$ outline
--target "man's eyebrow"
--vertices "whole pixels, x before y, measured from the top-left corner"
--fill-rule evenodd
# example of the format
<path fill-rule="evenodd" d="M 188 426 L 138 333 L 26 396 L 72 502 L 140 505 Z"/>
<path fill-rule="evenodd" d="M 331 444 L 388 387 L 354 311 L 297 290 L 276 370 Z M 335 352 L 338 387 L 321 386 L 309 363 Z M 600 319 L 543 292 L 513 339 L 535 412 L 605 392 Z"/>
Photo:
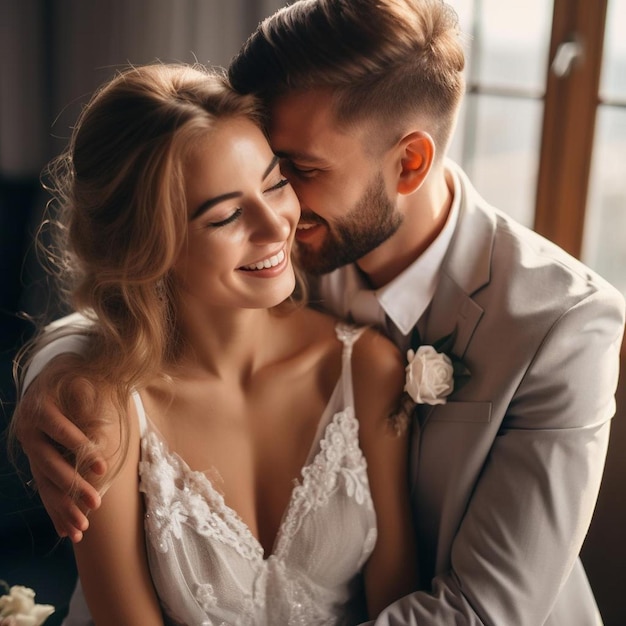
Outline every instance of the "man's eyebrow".
<path fill-rule="evenodd" d="M 209 199 L 201 204 L 192 214 L 189 221 L 192 221 L 198 218 L 208 210 L 217 204 L 223 201 L 242 196 L 242 192 L 231 192 Z M 279 160 L 279 156 L 274 156 L 262 176 L 262 180 L 266 179 L 276 166 Z"/>
<path fill-rule="evenodd" d="M 295 160 L 303 162 L 319 164 L 325 161 L 320 157 L 310 154 L 303 152 L 286 151 L 276 150 L 275 153 L 279 158 L 290 160 Z"/>

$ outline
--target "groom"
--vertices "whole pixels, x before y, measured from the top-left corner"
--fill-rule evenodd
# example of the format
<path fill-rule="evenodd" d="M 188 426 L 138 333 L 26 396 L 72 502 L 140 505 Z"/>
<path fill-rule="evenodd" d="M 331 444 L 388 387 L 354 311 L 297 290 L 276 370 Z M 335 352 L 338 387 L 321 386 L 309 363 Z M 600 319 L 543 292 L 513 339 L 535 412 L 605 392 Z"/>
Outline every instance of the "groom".
<path fill-rule="evenodd" d="M 268 104 L 270 141 L 301 201 L 302 215 L 297 237 L 300 264 L 317 277 L 314 303 L 355 322 L 377 324 L 404 351 L 419 344 L 446 344 L 447 352 L 468 375 L 457 379 L 444 404 L 418 404 L 413 427 L 412 494 L 420 551 L 421 589 L 390 606 L 376 621 L 376 625 L 588 625 L 602 623 L 578 555 L 588 528 L 602 477 L 618 372 L 618 355 L 624 328 L 624 301 L 619 293 L 593 272 L 549 242 L 485 203 L 458 166 L 444 158 L 463 92 L 463 53 L 453 12 L 438 0 L 311 0 L 293 3 L 261 24 L 232 63 L 228 74 L 236 90 L 257 94 Z M 31 462 L 33 474 L 58 530 L 78 540 L 87 520 L 78 512 L 72 525 L 66 497 L 68 470 L 44 433 L 71 449 L 80 437 L 52 406 L 40 416 L 39 429 L 22 427 L 20 438 Z M 87 504 L 98 505 L 93 489 L 81 480 Z"/>

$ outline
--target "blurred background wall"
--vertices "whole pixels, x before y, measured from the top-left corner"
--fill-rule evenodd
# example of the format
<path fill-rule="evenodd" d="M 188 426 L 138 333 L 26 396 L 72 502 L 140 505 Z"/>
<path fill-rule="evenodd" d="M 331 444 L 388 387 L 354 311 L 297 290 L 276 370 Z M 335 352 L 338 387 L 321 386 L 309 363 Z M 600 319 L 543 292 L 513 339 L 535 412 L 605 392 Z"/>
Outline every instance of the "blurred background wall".
<path fill-rule="evenodd" d="M 495 205 L 550 238 L 601 273 L 626 295 L 626 0 L 450 0 L 459 15 L 467 46 L 467 93 L 449 155 L 462 164 L 482 194 Z M 283 0 L 0 0 L 0 375 L 0 431 L 10 418 L 15 395 L 10 372 L 15 351 L 34 329 L 19 313 L 51 319 L 65 312 L 34 253 L 33 236 L 47 199 L 38 178 L 45 164 L 65 147 L 74 120 L 94 88 L 123 66 L 159 60 L 210 63 L 225 66 L 260 20 L 283 4 Z M 40 601 L 56 604 L 63 610 L 74 576 L 70 547 L 57 541 L 37 498 L 26 492 L 2 453 L 0 460 L 0 579 L 35 587 Z M 621 600 L 626 576 L 626 507 L 622 484 L 626 471 L 626 381 L 623 373 L 618 392 L 618 406 L 602 490 L 583 556 L 607 626 L 626 624 L 626 604 Z"/>

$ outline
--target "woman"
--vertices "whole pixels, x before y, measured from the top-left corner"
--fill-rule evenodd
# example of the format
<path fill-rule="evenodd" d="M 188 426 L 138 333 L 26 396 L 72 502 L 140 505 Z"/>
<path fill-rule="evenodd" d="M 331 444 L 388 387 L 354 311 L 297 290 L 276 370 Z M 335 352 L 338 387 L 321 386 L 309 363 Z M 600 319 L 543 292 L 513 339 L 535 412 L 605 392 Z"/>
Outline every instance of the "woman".
<path fill-rule="evenodd" d="M 407 482 L 407 433 L 390 419 L 402 393 L 403 365 L 391 344 L 371 331 L 348 327 L 290 300 L 297 279 L 291 256 L 300 205 L 260 129 L 257 102 L 235 94 L 220 75 L 184 66 L 153 65 L 126 70 L 97 92 L 80 117 L 67 152 L 54 167 L 67 235 L 66 266 L 74 268 L 73 306 L 91 319 L 83 356 L 67 358 L 57 367 L 58 405 L 102 448 L 112 470 L 102 480 L 103 504 L 90 518 L 90 529 L 74 548 L 82 586 L 95 624 L 323 624 L 358 623 L 359 586 L 363 579 L 369 617 L 417 586 Z"/>

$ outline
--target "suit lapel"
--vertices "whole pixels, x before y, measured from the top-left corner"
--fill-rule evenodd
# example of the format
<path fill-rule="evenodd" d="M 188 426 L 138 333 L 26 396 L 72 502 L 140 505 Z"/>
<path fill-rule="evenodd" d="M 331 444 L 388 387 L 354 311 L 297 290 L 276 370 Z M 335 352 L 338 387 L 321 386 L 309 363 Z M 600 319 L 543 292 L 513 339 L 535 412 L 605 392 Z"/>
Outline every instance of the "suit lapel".
<path fill-rule="evenodd" d="M 448 275 L 442 274 L 439 285 L 429 308 L 425 329 L 422 339 L 423 343 L 431 344 L 446 336 L 456 332 L 454 344 L 451 351 L 462 360 L 474 331 L 483 313 L 483 309 L 452 279 Z"/>
<path fill-rule="evenodd" d="M 456 330 L 456 339 L 452 350 L 459 358 L 463 358 L 474 331 L 483 313 L 482 309 L 472 298 L 473 294 L 489 283 L 495 231 L 495 221 L 493 216 L 480 209 L 479 205 L 482 201 L 460 169 L 451 164 L 459 177 L 462 197 L 457 227 L 444 261 L 439 282 L 428 311 L 422 339 L 424 343 L 432 343 Z"/>
<path fill-rule="evenodd" d="M 422 343 L 431 344 L 456 331 L 455 341 L 451 351 L 458 357 L 463 359 L 476 328 L 484 312 L 481 306 L 475 302 L 472 295 L 489 283 L 495 232 L 495 219 L 491 214 L 482 210 L 480 206 L 483 202 L 473 188 L 462 171 L 452 164 L 459 177 L 462 196 L 458 225 L 443 264 L 439 283 L 425 316 L 425 323 L 422 329 Z M 425 405 L 416 407 L 420 424 L 424 425 L 435 407 Z"/>

